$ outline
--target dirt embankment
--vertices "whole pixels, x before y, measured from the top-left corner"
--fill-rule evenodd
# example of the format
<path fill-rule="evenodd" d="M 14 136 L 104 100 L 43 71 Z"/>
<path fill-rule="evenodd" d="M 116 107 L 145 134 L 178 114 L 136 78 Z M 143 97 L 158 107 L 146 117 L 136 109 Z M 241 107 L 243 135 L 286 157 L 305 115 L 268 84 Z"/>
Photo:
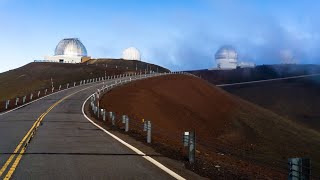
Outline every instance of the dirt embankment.
<path fill-rule="evenodd" d="M 320 109 L 319 111 L 320 103 L 320 74 L 319 76 L 304 78 L 285 80 L 269 82 L 258 83 L 241 85 L 230 86 L 224 87 L 225 90 L 235 95 L 272 111 L 282 116 L 293 120 L 308 127 L 316 130 L 320 132 Z"/>
<path fill-rule="evenodd" d="M 197 155 L 198 163 L 196 167 L 192 167 L 198 172 L 210 177 L 214 177 L 218 175 L 222 177 L 240 177 L 263 178 L 272 177 L 285 178 L 287 174 L 287 158 L 299 156 L 311 158 L 315 166 L 319 165 L 320 157 L 318 150 L 320 146 L 320 133 L 298 125 L 267 110 L 240 99 L 198 78 L 184 75 L 170 75 L 138 81 L 116 88 L 103 96 L 101 101 L 102 107 L 119 114 L 128 114 L 132 123 L 139 123 L 142 119 L 151 120 L 153 124 L 154 139 L 172 150 L 181 151 L 182 147 L 182 135 L 183 131 L 195 130 L 197 134 Z"/>

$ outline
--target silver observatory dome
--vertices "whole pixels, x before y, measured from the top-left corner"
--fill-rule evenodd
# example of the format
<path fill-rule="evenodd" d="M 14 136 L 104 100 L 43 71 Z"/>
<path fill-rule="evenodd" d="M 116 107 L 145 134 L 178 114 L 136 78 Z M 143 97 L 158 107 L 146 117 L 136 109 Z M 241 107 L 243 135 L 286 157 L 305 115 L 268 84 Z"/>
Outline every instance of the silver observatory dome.
<path fill-rule="evenodd" d="M 234 47 L 229 45 L 224 45 L 226 46 L 223 46 L 216 52 L 215 57 L 217 59 L 236 59 L 234 60 L 238 59 L 238 55 L 237 52 Z"/>
<path fill-rule="evenodd" d="M 62 40 L 61 40 L 56 47 L 55 52 L 55 56 L 59 55 L 70 56 L 87 56 L 87 51 L 85 47 L 78 38 L 67 38 Z"/>

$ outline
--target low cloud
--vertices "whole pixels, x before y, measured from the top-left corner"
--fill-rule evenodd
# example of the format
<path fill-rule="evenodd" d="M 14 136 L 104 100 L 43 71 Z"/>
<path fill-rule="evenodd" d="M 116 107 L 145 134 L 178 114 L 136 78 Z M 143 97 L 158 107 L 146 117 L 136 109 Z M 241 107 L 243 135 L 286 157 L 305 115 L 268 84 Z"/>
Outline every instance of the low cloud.
<path fill-rule="evenodd" d="M 238 51 L 240 60 L 255 62 L 257 64 L 276 64 L 284 61 L 284 54 L 286 54 L 285 58 L 292 57 L 296 63 L 313 63 L 318 64 L 320 56 L 318 49 L 320 46 L 320 34 L 315 29 L 320 30 L 320 24 L 314 21 L 318 18 L 312 18 L 308 24 L 304 24 L 304 18 L 300 19 L 289 18 L 290 20 L 284 20 L 281 15 L 270 16 L 253 10 L 248 10 L 246 13 L 233 15 L 223 13 L 228 11 L 229 7 L 219 4 L 219 12 L 205 14 L 208 16 L 207 21 L 200 17 L 190 19 L 184 24 L 180 22 L 172 22 L 176 27 L 178 34 L 176 37 L 171 37 L 170 43 L 160 46 L 149 48 L 149 53 L 154 60 L 158 62 L 162 62 L 170 68 L 174 70 L 179 69 L 200 69 L 209 68 L 215 66 L 214 55 L 220 46 L 227 44 L 233 45 Z M 247 7 L 238 3 L 234 5 L 234 9 L 242 9 L 246 10 Z"/>

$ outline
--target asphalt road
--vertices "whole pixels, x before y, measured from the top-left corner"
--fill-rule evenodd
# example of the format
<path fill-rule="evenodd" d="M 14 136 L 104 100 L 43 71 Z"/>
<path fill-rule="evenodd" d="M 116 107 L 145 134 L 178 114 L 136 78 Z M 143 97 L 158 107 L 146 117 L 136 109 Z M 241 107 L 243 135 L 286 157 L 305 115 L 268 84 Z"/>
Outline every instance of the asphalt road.
<path fill-rule="evenodd" d="M 85 85 L 66 90 L 55 94 L 28 105 L 22 108 L 0 116 L 0 168 L 4 169 L 0 177 L 0 179 L 7 177 L 11 174 L 11 179 L 78 179 L 174 179 L 170 175 L 165 172 L 132 151 L 90 123 L 83 115 L 81 110 L 84 100 L 101 86 L 101 82 L 95 84 Z M 54 104 L 68 95 L 71 95 L 58 104 L 45 115 L 34 136 L 27 147 L 25 153 L 19 159 L 19 155 L 12 155 L 16 148 L 40 116 L 45 112 Z M 5 164 L 11 156 L 15 156 L 5 169 Z"/>

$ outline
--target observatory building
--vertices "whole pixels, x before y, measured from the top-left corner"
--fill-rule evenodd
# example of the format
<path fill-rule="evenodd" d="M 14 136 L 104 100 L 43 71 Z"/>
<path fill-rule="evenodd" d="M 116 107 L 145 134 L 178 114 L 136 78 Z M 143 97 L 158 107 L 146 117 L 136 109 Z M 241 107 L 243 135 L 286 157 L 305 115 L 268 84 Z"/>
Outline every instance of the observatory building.
<path fill-rule="evenodd" d="M 218 69 L 236 69 L 237 67 L 238 55 L 236 51 L 232 46 L 226 45 L 227 46 L 223 46 L 216 52 L 215 57 L 215 61 L 216 59 Z"/>
<path fill-rule="evenodd" d="M 79 63 L 84 62 L 90 59 L 91 58 L 87 56 L 87 51 L 85 47 L 78 38 L 67 38 L 62 40 L 61 40 L 56 47 L 55 50 L 54 56 L 46 56 L 44 59 L 48 61 L 64 63 Z"/>
<path fill-rule="evenodd" d="M 129 60 L 139 60 L 140 62 L 141 58 L 141 54 L 140 51 L 136 48 L 135 47 L 131 47 L 126 49 L 122 52 L 122 59 Z"/>

